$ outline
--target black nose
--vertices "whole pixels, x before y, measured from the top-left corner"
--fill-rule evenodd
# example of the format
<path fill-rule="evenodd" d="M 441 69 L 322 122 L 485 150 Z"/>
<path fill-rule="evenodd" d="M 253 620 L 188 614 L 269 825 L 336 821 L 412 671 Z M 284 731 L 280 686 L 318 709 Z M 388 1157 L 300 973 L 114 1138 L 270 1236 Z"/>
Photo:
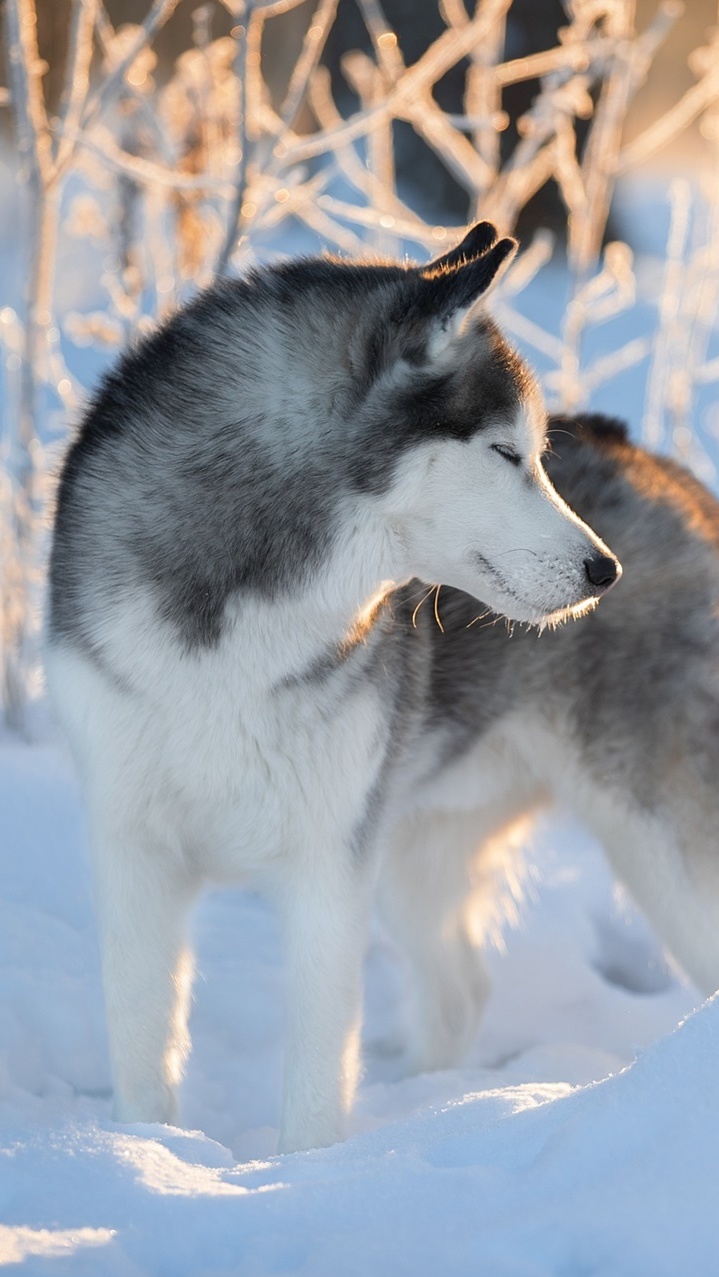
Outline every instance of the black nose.
<path fill-rule="evenodd" d="M 614 584 L 618 574 L 618 563 L 614 558 L 604 555 L 598 555 L 592 558 L 585 558 L 584 564 L 587 577 L 595 592 L 602 593 L 606 591 Z"/>

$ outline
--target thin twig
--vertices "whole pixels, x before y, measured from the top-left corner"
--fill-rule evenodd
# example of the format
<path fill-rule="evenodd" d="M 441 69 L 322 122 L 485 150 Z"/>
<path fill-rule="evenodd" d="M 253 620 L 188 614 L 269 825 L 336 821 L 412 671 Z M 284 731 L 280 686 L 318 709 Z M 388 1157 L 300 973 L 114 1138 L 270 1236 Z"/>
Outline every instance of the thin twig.
<path fill-rule="evenodd" d="M 55 170 L 60 170 L 64 167 L 71 144 L 70 139 L 76 131 L 88 96 L 90 66 L 93 50 L 93 34 L 98 12 L 99 0 L 74 0 L 71 15 L 68 52 L 66 64 L 64 86 L 59 109 L 58 128 L 53 140 L 52 159 Z"/>
<path fill-rule="evenodd" d="M 286 129 L 294 128 L 298 113 L 305 99 L 312 76 L 317 66 L 336 13 L 338 0 L 320 0 L 314 12 L 289 84 L 285 99 L 280 110 L 280 117 Z"/>
<path fill-rule="evenodd" d="M 123 84 L 126 74 L 144 48 L 149 45 L 156 34 L 167 21 L 180 0 L 154 0 L 153 5 L 140 26 L 137 35 L 124 57 L 120 59 L 95 91 L 89 95 L 81 115 L 80 129 L 90 128 L 118 88 Z"/>
<path fill-rule="evenodd" d="M 36 35 L 36 18 L 33 0 L 5 0 L 3 7 L 3 32 L 15 129 L 21 162 L 29 166 L 29 181 L 31 186 L 42 188 L 49 184 L 52 168 L 51 141 L 39 70 L 41 66 Z"/>
<path fill-rule="evenodd" d="M 247 71 L 249 28 L 252 15 L 253 0 L 247 0 L 244 23 L 238 27 L 236 32 L 235 75 L 238 87 L 237 145 L 238 149 L 237 171 L 234 186 L 234 191 L 228 214 L 225 234 L 215 268 L 216 274 L 221 275 L 226 271 L 239 233 L 242 207 L 245 195 L 247 177 L 249 144 L 247 122 Z"/>

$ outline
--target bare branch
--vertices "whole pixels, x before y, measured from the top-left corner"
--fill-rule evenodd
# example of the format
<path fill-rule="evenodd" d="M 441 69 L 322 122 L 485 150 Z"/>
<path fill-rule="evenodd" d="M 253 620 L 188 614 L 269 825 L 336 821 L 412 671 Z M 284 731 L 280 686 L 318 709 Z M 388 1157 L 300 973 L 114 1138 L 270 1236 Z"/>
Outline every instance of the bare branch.
<path fill-rule="evenodd" d="M 115 65 L 97 90 L 88 97 L 81 118 L 81 127 L 85 129 L 92 125 L 118 88 L 123 82 L 127 73 L 141 52 L 152 40 L 159 29 L 165 24 L 178 4 L 178 0 L 154 0 L 152 7 L 141 25 L 136 38 L 122 59 Z"/>
<path fill-rule="evenodd" d="M 109 131 L 96 129 L 94 137 L 78 130 L 68 135 L 74 146 L 91 154 L 110 172 L 130 178 L 134 182 L 148 187 L 157 186 L 176 191 L 201 191 L 229 195 L 233 188 L 231 174 L 224 177 L 208 174 L 190 175 L 131 154 L 117 145 Z"/>
<path fill-rule="evenodd" d="M 196 40 L 156 82 L 151 44 L 179 0 L 149 0 L 142 24 L 116 32 L 100 0 L 73 0 L 59 119 L 48 123 L 36 37 L 34 0 L 5 0 L 3 15 L 9 90 L 0 89 L 0 104 L 11 101 L 27 215 L 21 227 L 27 293 L 19 316 L 0 308 L 0 349 L 5 359 L 12 442 L 6 475 L 0 466 L 0 543 L 4 574 L 0 604 L 0 667 L 7 703 L 19 708 L 31 663 L 39 560 L 35 533 L 49 488 L 44 437 L 47 413 L 71 409 L 83 394 L 62 358 L 66 341 L 111 350 L 148 327 L 217 271 L 293 247 L 287 229 L 301 226 L 304 241 L 359 255 L 369 245 L 377 252 L 429 254 L 460 237 L 461 228 L 432 224 L 412 207 L 411 186 L 397 194 L 395 143 L 399 123 L 408 123 L 466 195 L 469 207 L 509 231 L 529 200 L 549 181 L 556 182 L 566 208 L 570 265 L 552 258 L 553 237 L 540 231 L 497 287 L 492 306 L 509 332 L 544 363 L 544 383 L 554 402 L 572 410 L 628 369 L 648 382 L 645 435 L 706 467 L 695 422 L 700 390 L 719 378 L 714 349 L 719 262 L 719 38 L 711 34 L 689 61 L 698 83 L 627 147 L 621 140 L 628 108 L 681 9 L 675 0 L 664 0 L 644 32 L 636 33 L 633 0 L 568 0 L 566 24 L 548 39 L 549 49 L 504 59 L 504 32 L 512 0 L 438 0 L 445 28 L 409 68 L 380 0 L 356 0 L 371 41 L 371 51 L 345 54 L 342 69 L 359 96 L 359 109 L 343 119 L 320 58 L 336 14 L 337 0 L 278 0 L 222 0 L 235 23 L 231 35 L 213 39 L 208 6 L 195 13 Z M 636 274 L 628 246 L 610 243 L 596 266 L 616 180 L 682 134 L 698 117 L 713 176 L 692 214 L 686 187 L 677 189 L 663 287 L 658 289 L 641 261 Z M 283 103 L 277 107 L 271 91 L 272 19 L 293 11 L 298 50 Z M 72 236 L 85 238 L 104 301 L 80 302 L 67 278 L 65 247 Z M 500 134 L 509 124 L 504 89 L 531 80 L 540 81 L 533 102 L 516 124 L 517 140 L 500 148 Z M 435 89 L 444 75 L 465 60 L 465 95 L 452 112 L 440 110 Z M 533 310 L 545 277 L 570 297 L 564 318 Z M 607 326 L 606 341 L 587 361 L 585 339 L 600 323 Z M 642 323 L 629 339 L 611 326 L 622 315 Z M 90 84 L 94 41 L 105 61 L 98 81 Z M 656 308 L 655 333 L 646 325 L 647 304 Z"/>
<path fill-rule="evenodd" d="M 715 102 L 719 91 L 719 63 L 702 78 L 697 85 L 687 91 L 676 105 L 620 152 L 615 168 L 617 174 L 632 171 L 666 147 L 688 128 L 699 115 Z"/>
<path fill-rule="evenodd" d="M 296 63 L 285 98 L 280 111 L 280 116 L 286 128 L 293 127 L 302 104 L 305 99 L 311 78 L 319 62 L 320 57 L 335 16 L 338 0 L 319 0 L 304 40 L 302 49 Z"/>
<path fill-rule="evenodd" d="M 63 169 L 71 144 L 69 139 L 77 129 L 88 95 L 90 66 L 93 50 L 93 34 L 98 11 L 99 0 L 74 0 L 71 16 L 68 51 L 64 86 L 59 111 L 59 129 L 55 137 L 52 150 L 53 165 L 57 169 Z"/>
<path fill-rule="evenodd" d="M 239 94 L 238 106 L 237 135 L 238 157 L 234 191 L 229 211 L 225 236 L 220 251 L 216 266 L 216 274 L 222 274 L 226 270 L 239 232 L 247 175 L 249 145 L 247 123 L 247 73 L 249 36 L 252 13 L 252 0 L 248 0 L 247 22 L 236 29 L 235 73 Z M 259 46 L 259 28 L 255 28 L 258 33 L 257 42 Z"/>
<path fill-rule="evenodd" d="M 49 128 L 42 88 L 42 64 L 39 55 L 36 33 L 36 16 L 33 0 L 6 0 L 3 9 L 3 33 L 8 63 L 8 76 L 18 148 L 22 162 L 29 165 L 31 182 L 38 188 L 48 186 L 51 175 L 51 148 Z"/>
<path fill-rule="evenodd" d="M 154 107 L 133 83 L 126 78 L 122 82 L 122 95 L 127 95 L 141 115 L 143 123 L 152 132 L 163 160 L 169 164 L 174 164 L 177 158 L 175 151 L 168 139 L 166 132 Z M 106 59 L 110 59 L 112 41 L 118 37 L 101 3 L 96 12 L 95 34 L 103 55 Z M 79 123 L 74 137 L 77 142 L 80 135 Z M 86 136 L 90 129 L 85 128 L 82 136 Z"/>

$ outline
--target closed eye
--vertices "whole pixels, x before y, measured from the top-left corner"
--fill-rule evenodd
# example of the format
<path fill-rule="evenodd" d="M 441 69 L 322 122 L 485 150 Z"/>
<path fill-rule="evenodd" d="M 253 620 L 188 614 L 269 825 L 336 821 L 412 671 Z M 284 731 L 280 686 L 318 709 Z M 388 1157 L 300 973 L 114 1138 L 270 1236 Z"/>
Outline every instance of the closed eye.
<path fill-rule="evenodd" d="M 515 466 L 521 465 L 521 456 L 512 448 L 508 446 L 500 444 L 492 444 L 491 449 Z"/>

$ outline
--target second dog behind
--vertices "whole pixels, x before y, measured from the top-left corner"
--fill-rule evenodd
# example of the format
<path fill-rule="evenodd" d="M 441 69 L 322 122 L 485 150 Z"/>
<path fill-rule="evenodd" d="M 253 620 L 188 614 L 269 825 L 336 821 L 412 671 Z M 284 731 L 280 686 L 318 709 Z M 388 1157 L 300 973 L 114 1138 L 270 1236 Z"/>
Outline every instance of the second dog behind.
<path fill-rule="evenodd" d="M 496 855 L 510 826 L 554 800 L 572 808 L 602 841 L 612 867 L 688 975 L 709 995 L 719 984 L 719 504 L 683 467 L 633 446 L 620 423 L 592 416 L 550 422 L 548 474 L 565 501 L 611 545 L 624 564 L 624 579 L 595 612 L 552 631 L 513 629 L 458 591 L 442 589 L 436 608 L 443 634 L 429 606 L 415 613 L 414 625 L 434 631 L 432 675 L 422 759 L 405 798 L 405 814 L 391 837 L 381 887 L 383 914 L 413 962 L 420 991 L 420 1018 L 411 1054 L 411 1065 L 420 1071 L 457 1064 L 476 1029 L 488 987 L 481 960 L 482 919 L 491 916 L 504 869 L 513 872 L 512 862 Z M 417 605 L 407 598 L 406 615 Z"/>

